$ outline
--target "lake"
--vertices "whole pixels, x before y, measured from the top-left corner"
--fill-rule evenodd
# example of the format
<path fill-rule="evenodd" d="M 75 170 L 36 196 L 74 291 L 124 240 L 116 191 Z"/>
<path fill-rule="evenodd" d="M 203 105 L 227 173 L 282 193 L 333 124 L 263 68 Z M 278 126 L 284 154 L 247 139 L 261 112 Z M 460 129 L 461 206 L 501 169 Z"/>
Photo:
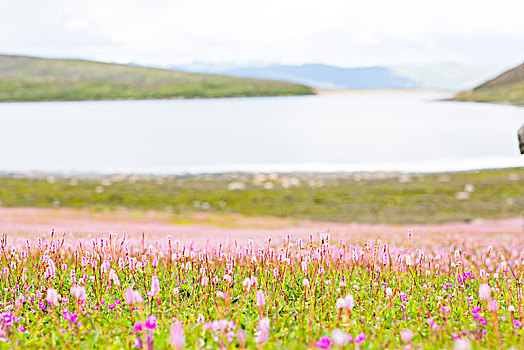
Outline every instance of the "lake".
<path fill-rule="evenodd" d="M 517 130 L 524 122 L 524 108 L 502 105 L 438 101 L 445 94 L 422 92 L 400 93 L 384 92 L 380 93 L 347 93 L 290 97 L 175 100 L 146 100 L 10 103 L 0 103 L 0 171 L 95 172 L 190 173 L 236 171 L 397 171 L 425 172 L 519 166 L 524 166 L 524 157 L 518 154 Z"/>

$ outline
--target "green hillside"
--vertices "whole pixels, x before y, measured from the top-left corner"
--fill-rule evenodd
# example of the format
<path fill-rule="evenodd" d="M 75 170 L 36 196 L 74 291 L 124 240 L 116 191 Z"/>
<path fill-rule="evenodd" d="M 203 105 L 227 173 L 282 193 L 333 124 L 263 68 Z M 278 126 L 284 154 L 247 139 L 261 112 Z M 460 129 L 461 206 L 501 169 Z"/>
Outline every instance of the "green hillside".
<path fill-rule="evenodd" d="M 508 103 L 520 105 L 524 105 L 524 63 L 510 70 L 509 70 L 477 87 L 470 91 L 460 93 L 452 99 L 454 100 L 465 101 L 488 102 Z"/>
<path fill-rule="evenodd" d="M 195 74 L 163 69 L 142 67 L 82 60 L 64 59 L 48 59 L 22 56 L 0 55 L 0 101 L 84 100 L 113 99 L 193 98 L 208 97 L 261 96 L 296 95 L 313 94 L 313 90 L 306 86 L 286 82 L 202 74 Z"/>

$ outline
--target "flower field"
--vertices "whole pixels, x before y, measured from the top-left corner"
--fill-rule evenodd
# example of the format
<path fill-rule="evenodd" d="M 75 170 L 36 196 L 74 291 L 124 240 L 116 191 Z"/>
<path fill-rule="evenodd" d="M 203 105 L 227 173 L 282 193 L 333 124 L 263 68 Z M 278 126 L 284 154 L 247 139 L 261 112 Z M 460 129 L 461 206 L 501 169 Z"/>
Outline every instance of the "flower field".
<path fill-rule="evenodd" d="M 486 237 L 435 236 L 432 240 L 418 239 L 411 231 L 393 241 L 340 240 L 325 234 L 252 242 L 242 245 L 232 242 L 214 246 L 182 243 L 168 236 L 159 239 L 112 234 L 105 237 L 78 240 L 54 233 L 32 240 L 2 237 L 0 328 L 0 347 L 66 348 L 142 348 L 146 349 L 185 348 L 257 348 L 384 349 L 453 348 L 457 349 L 522 347 L 522 284 L 524 249 L 523 239 L 516 236 Z"/>

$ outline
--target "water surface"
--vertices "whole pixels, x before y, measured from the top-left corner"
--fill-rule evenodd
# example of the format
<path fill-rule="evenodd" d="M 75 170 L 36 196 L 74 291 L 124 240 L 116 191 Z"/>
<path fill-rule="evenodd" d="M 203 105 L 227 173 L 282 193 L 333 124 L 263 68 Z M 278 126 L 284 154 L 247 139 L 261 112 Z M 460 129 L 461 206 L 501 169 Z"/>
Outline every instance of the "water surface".
<path fill-rule="evenodd" d="M 518 154 L 517 131 L 524 122 L 524 108 L 488 104 L 436 101 L 444 95 L 433 93 L 356 93 L 293 97 L 213 99 L 12 103 L 0 103 L 0 170 L 10 171 L 89 172 L 142 172 L 165 173 L 241 171 L 363 171 L 376 170 L 433 171 L 518 166 L 524 166 L 524 157 Z"/>

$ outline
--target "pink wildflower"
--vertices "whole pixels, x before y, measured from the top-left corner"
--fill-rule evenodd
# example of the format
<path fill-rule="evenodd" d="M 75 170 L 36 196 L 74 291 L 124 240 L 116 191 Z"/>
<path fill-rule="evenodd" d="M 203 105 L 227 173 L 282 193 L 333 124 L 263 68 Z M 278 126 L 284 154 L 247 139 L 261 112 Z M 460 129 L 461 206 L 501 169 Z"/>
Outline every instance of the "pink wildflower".
<path fill-rule="evenodd" d="M 157 318 L 154 314 L 152 315 L 151 315 L 146 319 L 145 326 L 148 329 L 153 330 L 156 328 L 156 324 Z"/>
<path fill-rule="evenodd" d="M 262 318 L 259 322 L 259 326 L 258 324 L 259 329 L 257 337 L 257 342 L 258 344 L 262 344 L 266 342 L 269 338 L 270 328 L 270 322 L 268 318 Z"/>
<path fill-rule="evenodd" d="M 175 320 L 175 322 L 171 325 L 170 330 L 170 342 L 171 346 L 175 349 L 183 349 L 185 346 L 186 340 L 185 342 L 184 328 L 182 322 Z"/>
<path fill-rule="evenodd" d="M 362 332 L 356 336 L 354 340 L 354 343 L 357 345 L 361 344 L 363 342 L 367 339 L 366 334 L 363 332 Z"/>
<path fill-rule="evenodd" d="M 55 289 L 51 288 L 50 287 L 47 291 L 46 301 L 50 304 L 55 305 L 53 306 L 58 306 L 58 293 Z"/>
<path fill-rule="evenodd" d="M 159 295 L 157 294 L 161 291 L 160 290 L 159 280 L 157 276 L 153 276 L 152 278 L 151 289 L 151 295 L 154 296 Z"/>
<path fill-rule="evenodd" d="M 331 340 L 330 338 L 326 336 L 322 336 L 315 344 L 315 347 L 319 349 L 330 349 L 331 347 Z"/>
<path fill-rule="evenodd" d="M 262 307 L 264 306 L 266 302 L 264 292 L 261 290 L 259 290 L 256 292 L 257 306 Z"/>

